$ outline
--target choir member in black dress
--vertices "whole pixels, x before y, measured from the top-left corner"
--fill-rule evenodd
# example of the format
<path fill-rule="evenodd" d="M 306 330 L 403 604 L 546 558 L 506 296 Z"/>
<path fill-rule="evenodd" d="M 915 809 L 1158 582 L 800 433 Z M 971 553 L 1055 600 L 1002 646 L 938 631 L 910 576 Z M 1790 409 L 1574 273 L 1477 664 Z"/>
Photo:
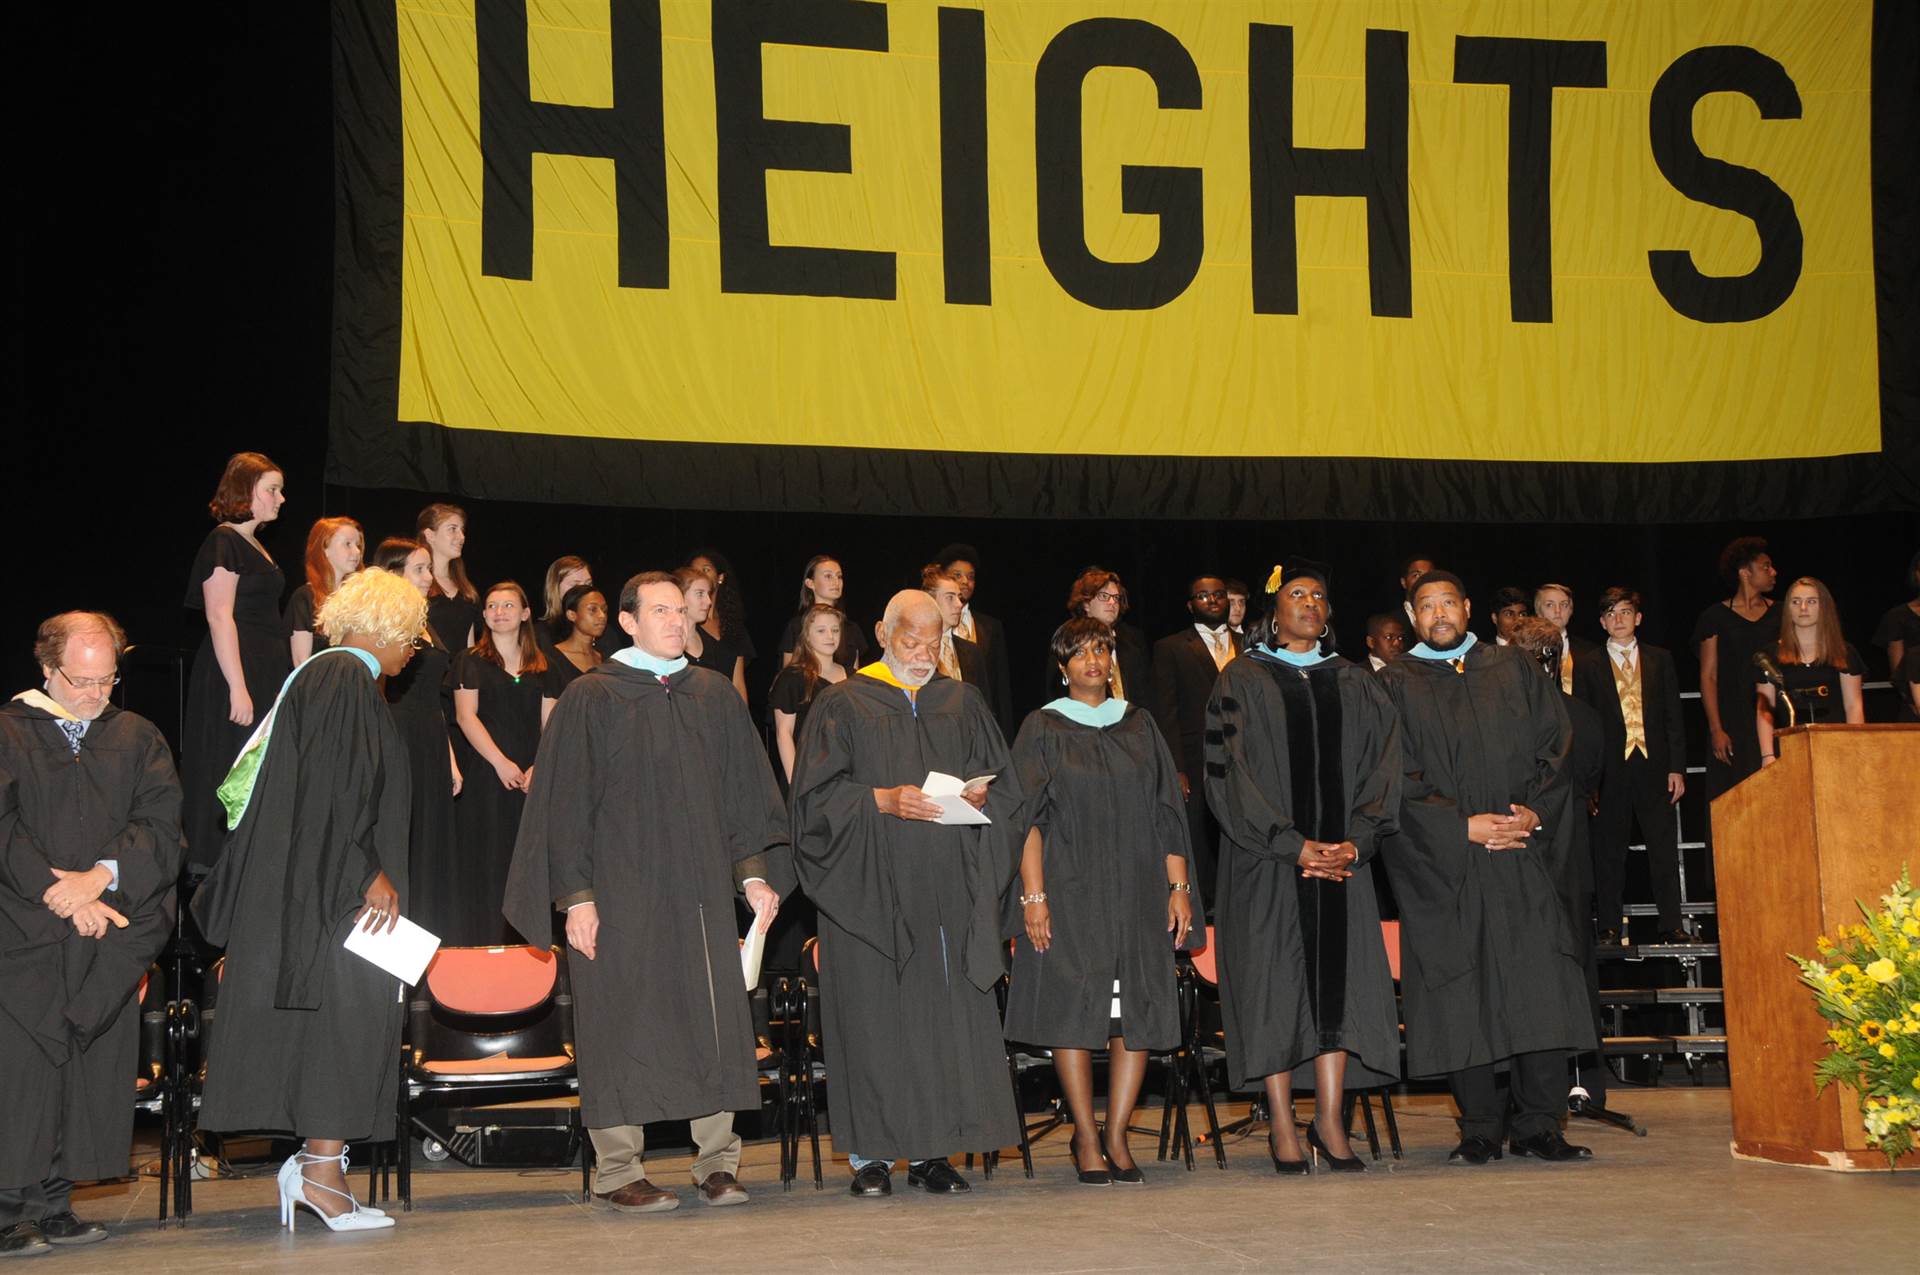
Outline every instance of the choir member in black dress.
<path fill-rule="evenodd" d="M 1889 609 L 1878 622 L 1870 640 L 1886 651 L 1891 679 L 1899 706 L 1898 721 L 1914 721 L 1912 681 L 1905 668 L 1908 654 L 1920 648 L 1920 552 L 1908 564 L 1905 584 L 1915 597 Z"/>
<path fill-rule="evenodd" d="M 383 687 L 409 762 L 412 793 L 409 829 L 409 916 L 434 935 L 443 935 L 458 896 L 463 872 L 455 835 L 454 798 L 460 794 L 464 778 L 455 760 L 446 714 L 445 687 L 453 654 L 429 621 L 424 625 L 413 657 L 402 671 L 386 679 Z M 415 541 L 393 537 L 379 544 L 371 565 L 406 579 L 425 600 L 433 584 L 430 551 Z"/>
<path fill-rule="evenodd" d="M 1774 733 L 1790 724 L 1864 723 L 1864 659 L 1841 632 L 1838 608 L 1824 583 L 1811 577 L 1800 577 L 1789 587 L 1782 607 L 1778 635 L 1769 651 L 1784 680 L 1784 689 L 1792 704 L 1791 717 L 1778 689 L 1758 671 L 1752 672 L 1759 700 L 1755 723 L 1763 765 L 1777 761 Z"/>
<path fill-rule="evenodd" d="M 785 813 L 745 707 L 724 679 L 688 664 L 681 651 L 687 622 L 682 595 L 666 573 L 636 575 L 621 590 L 620 626 L 634 644 L 579 678 L 563 697 L 540 744 L 538 770 L 515 850 L 505 906 L 514 926 L 535 945 L 547 942 L 556 911 L 564 914 L 578 1029 L 581 1112 L 596 1149 L 595 1195 L 619 1211 L 658 1212 L 678 1207 L 678 1197 L 645 1178 L 643 1126 L 650 1121 L 688 1119 L 697 1148 L 691 1175 L 707 1205 L 743 1204 L 748 1197 L 737 1181 L 741 1142 L 733 1131 L 733 1111 L 760 1107 L 752 1021 L 741 984 L 733 901 L 743 896 L 764 932 L 792 878 Z"/>
<path fill-rule="evenodd" d="M 744 661 L 732 642 L 714 636 L 704 625 L 715 612 L 717 588 L 711 575 L 694 567 L 681 567 L 672 573 L 676 584 L 682 589 L 688 613 L 686 656 L 695 665 L 717 673 L 734 685 L 745 703 L 747 697 L 744 682 Z"/>
<path fill-rule="evenodd" d="M 566 594 L 574 588 L 594 583 L 592 569 L 584 558 L 569 554 L 555 559 L 546 570 L 542 593 L 543 609 L 537 625 L 538 635 L 543 646 L 551 647 L 567 635 L 571 627 L 564 616 L 563 605 Z"/>
<path fill-rule="evenodd" d="M 1086 617 L 1106 623 L 1114 632 L 1114 653 L 1109 690 L 1112 696 L 1149 709 L 1152 692 L 1152 657 L 1148 641 L 1138 627 L 1123 621 L 1131 600 L 1119 574 L 1097 565 L 1084 569 L 1072 584 L 1065 604 L 1068 618 Z M 1046 673 L 1048 685 L 1059 675 L 1050 660 Z"/>
<path fill-rule="evenodd" d="M 1692 635 L 1700 670 L 1701 701 L 1708 723 L 1707 791 L 1709 802 L 1761 767 L 1761 752 L 1757 733 L 1750 725 L 1755 715 L 1753 655 L 1769 647 L 1778 635 L 1779 621 L 1771 595 L 1777 575 L 1763 538 L 1743 537 L 1732 541 L 1723 551 L 1718 565 L 1733 590 L 1732 596 L 1706 607 L 1697 620 Z"/>
<path fill-rule="evenodd" d="M 1308 1144 L 1329 1168 L 1347 1173 L 1364 1170 L 1345 1137 L 1344 1091 L 1395 1083 L 1399 1078 L 1399 1023 L 1371 871 L 1363 869 L 1396 819 L 1401 764 L 1395 714 L 1376 676 L 1320 645 L 1332 617 L 1325 567 L 1299 560 L 1281 566 L 1270 635 L 1220 672 L 1207 707 L 1205 793 L 1222 833 L 1215 935 L 1230 1080 L 1235 1087 L 1263 1083 L 1270 1111 L 1270 1151 L 1276 1172 L 1306 1174 L 1311 1164 L 1294 1131 L 1293 1085 L 1313 1081 L 1317 1116 L 1308 1129 Z"/>
<path fill-rule="evenodd" d="M 291 678 L 273 710 L 270 732 L 254 743 L 222 787 L 233 829 L 226 853 L 194 897 L 193 912 L 209 941 L 228 949 L 218 1011 L 209 1038 L 200 1128 L 214 1131 L 277 1131 L 306 1140 L 279 1170 L 281 1220 L 290 1229 L 298 1206 L 312 1209 L 332 1231 L 389 1228 L 394 1219 L 356 1203 L 344 1180 L 348 1141 L 393 1139 L 404 984 L 343 946 L 351 926 L 393 927 L 406 900 L 411 781 L 404 745 L 377 683 L 406 666 L 428 613 L 420 592 L 389 572 L 364 570 L 331 595 L 317 617 L 335 646 L 311 659 Z"/>
<path fill-rule="evenodd" d="M 785 627 L 779 640 L 778 655 L 784 668 L 800 641 L 801 626 L 810 609 L 817 605 L 828 605 L 846 614 L 844 603 L 845 577 L 840 561 L 830 555 L 817 555 L 807 561 L 800 587 L 798 608 Z M 845 671 L 851 673 L 866 664 L 870 645 L 868 637 L 859 624 L 849 622 L 842 625 L 841 648 L 835 654 L 835 659 Z"/>
<path fill-rule="evenodd" d="M 1403 776 L 1399 829 L 1386 863 L 1402 917 L 1402 980 L 1408 1075 L 1447 1076 L 1461 1112 L 1461 1141 L 1447 1158 L 1450 1164 L 1481 1165 L 1500 1156 L 1503 1134 L 1514 1154 L 1556 1161 L 1588 1158 L 1591 1152 L 1565 1143 L 1558 1126 L 1565 1105 L 1567 1054 L 1597 1047 L 1581 965 L 1590 940 L 1572 927 L 1559 890 L 1571 841 L 1565 819 L 1555 818 L 1565 798 L 1570 726 L 1554 689 L 1519 652 L 1476 641 L 1467 628 L 1472 609 L 1457 575 L 1435 569 L 1418 576 L 1407 597 L 1418 645 L 1376 675 L 1400 715 Z M 1509 1093 L 1498 1091 L 1495 1067 L 1508 1063 Z"/>
<path fill-rule="evenodd" d="M 262 712 L 271 704 L 291 666 L 281 610 L 284 576 L 257 539 L 260 528 L 276 519 L 285 498 L 283 473 L 268 457 L 246 451 L 230 458 L 208 510 L 218 525 L 203 542 L 190 573 L 184 605 L 205 612 L 208 630 L 195 659 L 187 690 L 180 751 L 184 801 L 182 818 L 190 863 L 204 870 L 218 859 L 225 836 L 222 809 L 215 792 Z"/>
<path fill-rule="evenodd" d="M 1010 667 L 1005 630 L 997 619 L 972 607 L 982 563 L 979 552 L 971 545 L 956 542 L 941 549 L 934 559 L 956 583 L 963 604 L 955 635 L 979 648 L 982 666 L 980 685 L 987 695 L 990 707 L 1003 735 L 1011 735 L 1015 726 L 1012 710 Z"/>
<path fill-rule="evenodd" d="M 780 784 L 784 792 L 791 783 L 798 741 L 815 695 L 825 687 L 843 682 L 850 674 L 839 662 L 840 654 L 849 648 L 843 634 L 847 626 L 844 614 L 829 604 L 817 603 L 808 608 L 799 627 L 799 648 L 776 678 L 769 692 L 768 706 L 773 726 Z"/>
<path fill-rule="evenodd" d="M 837 1077 L 834 1142 L 850 1152 L 855 1196 L 889 1195 L 893 1160 L 909 1160 L 909 1183 L 942 1195 L 970 1189 L 945 1158 L 953 1152 L 1004 1147 L 1018 1140 L 1018 1126 L 994 990 L 1005 968 L 999 906 L 1013 875 L 1024 802 L 1004 741 L 979 690 L 935 675 L 942 621 L 923 590 L 896 593 L 876 631 L 883 659 L 818 694 L 800 742 L 790 807 L 800 881 L 819 909 L 822 1009 L 829 1074 Z M 918 787 L 932 770 L 964 779 L 998 776 L 968 796 L 991 820 L 987 825 L 951 826 L 936 822 L 943 810 Z"/>
<path fill-rule="evenodd" d="M 326 597 L 346 578 L 361 568 L 364 554 L 364 535 L 357 521 L 344 516 L 319 519 L 309 531 L 304 558 L 305 581 L 288 600 L 286 611 L 292 665 L 296 667 L 312 654 L 328 645 L 325 635 L 317 631 L 313 618 Z"/>
<path fill-rule="evenodd" d="M 548 661 L 554 671 L 556 691 L 561 691 L 581 674 L 599 665 L 605 659 L 597 645 L 608 628 L 608 608 L 606 595 L 590 583 L 572 586 L 560 600 L 557 627 L 551 630 L 553 640 L 547 651 Z"/>
<path fill-rule="evenodd" d="M 736 574 L 725 556 L 714 548 L 695 550 L 684 566 L 707 575 L 712 585 L 712 605 L 706 617 L 697 623 L 698 633 L 689 632 L 689 657 L 702 666 L 714 669 L 730 679 L 744 702 L 749 699 L 745 671 L 757 653 L 748 631 L 744 597 Z M 694 655 L 692 648 L 697 643 L 705 653 L 704 657 Z"/>
<path fill-rule="evenodd" d="M 448 503 L 434 503 L 423 509 L 416 519 L 415 539 L 428 547 L 431 555 L 433 584 L 429 597 L 429 622 L 455 651 L 465 650 L 479 640 L 482 624 L 480 600 L 463 561 L 467 519 L 464 509 Z"/>
<path fill-rule="evenodd" d="M 455 805 L 456 847 L 460 870 L 443 940 L 456 945 L 486 945 L 514 942 L 501 911 L 506 877 L 542 728 L 559 694 L 553 672 L 535 639 L 531 610 L 523 589 L 513 581 L 493 585 L 485 595 L 482 635 L 477 643 L 454 659 L 455 754 L 466 783 Z"/>
<path fill-rule="evenodd" d="M 1128 1147 L 1127 1131 L 1145 1074 L 1147 1053 L 1177 1046 L 1180 1031 L 1173 951 L 1185 943 L 1194 915 L 1185 814 L 1170 755 L 1149 712 L 1109 694 L 1114 638 L 1106 623 L 1082 616 L 1057 628 L 1050 643 L 1066 694 L 1028 715 L 1012 748 L 1013 765 L 1026 798 L 1025 835 L 1012 932 L 1015 942 L 1004 1029 L 1008 1039 L 1049 1048 L 1073 1120 L 1073 1155 L 1081 1184 L 1144 1183 Z M 1094 1119 L 1091 1050 L 1110 1053 L 1105 1135 Z"/>
<path fill-rule="evenodd" d="M 126 636 L 112 619 L 99 613 L 68 612 L 41 624 L 34 650 L 45 684 L 0 707 L 0 940 L 7 975 L 0 979 L 0 1092 L 9 1108 L 0 1137 L 0 1258 L 106 1239 L 105 1227 L 75 1218 L 69 1198 L 74 1181 L 125 1177 L 134 1116 L 129 1091 L 139 1038 L 138 983 L 171 934 L 180 856 L 180 789 L 167 743 L 153 724 L 109 702 Z"/>

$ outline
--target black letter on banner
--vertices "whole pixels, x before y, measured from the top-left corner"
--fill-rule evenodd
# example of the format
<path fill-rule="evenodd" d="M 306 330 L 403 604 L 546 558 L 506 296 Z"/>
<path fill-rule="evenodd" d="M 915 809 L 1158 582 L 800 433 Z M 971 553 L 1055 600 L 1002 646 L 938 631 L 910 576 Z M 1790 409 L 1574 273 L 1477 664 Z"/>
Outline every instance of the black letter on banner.
<path fill-rule="evenodd" d="M 1412 314 L 1408 177 L 1408 80 L 1406 31 L 1368 29 L 1366 35 L 1365 145 L 1359 150 L 1303 147 L 1294 145 L 1294 102 L 1293 29 L 1289 26 L 1254 23 L 1249 25 L 1249 104 L 1253 309 L 1261 314 L 1298 314 L 1297 199 L 1302 196 L 1364 197 L 1367 204 L 1371 314 L 1406 318 Z"/>
<path fill-rule="evenodd" d="M 538 153 L 610 158 L 615 166 L 618 284 L 624 288 L 667 288 L 669 256 L 661 66 L 661 33 L 658 0 L 614 0 L 610 3 L 613 107 L 593 108 L 534 101 L 530 96 L 527 0 L 478 0 L 476 11 L 483 188 L 481 273 L 488 276 L 528 280 L 533 277 L 533 154 Z"/>
<path fill-rule="evenodd" d="M 771 245 L 766 182 L 768 170 L 851 173 L 851 127 L 848 125 L 765 119 L 762 68 L 762 46 L 779 44 L 885 52 L 888 48 L 887 6 L 870 0 L 713 0 L 712 45 L 716 107 L 721 284 L 722 292 L 888 299 L 896 297 L 895 258 L 891 252 Z"/>
<path fill-rule="evenodd" d="M 1165 29 L 1137 19 L 1093 18 L 1070 24 L 1048 44 L 1035 73 L 1038 240 L 1044 260 L 1062 288 L 1084 304 L 1107 310 L 1155 309 L 1177 298 L 1195 278 L 1203 252 L 1202 171 L 1194 167 L 1122 165 L 1121 206 L 1126 213 L 1158 215 L 1160 242 L 1153 255 L 1142 262 L 1114 263 L 1093 256 L 1085 241 L 1082 134 L 1082 85 L 1089 71 L 1100 66 L 1128 67 L 1145 72 L 1155 84 L 1159 109 L 1200 109 L 1202 84 L 1190 55 Z"/>
<path fill-rule="evenodd" d="M 1551 322 L 1553 315 L 1550 189 L 1554 89 L 1561 87 L 1605 88 L 1607 77 L 1605 42 L 1474 36 L 1456 37 L 1455 83 L 1502 84 L 1509 86 L 1508 218 L 1511 316 L 1514 322 Z"/>
<path fill-rule="evenodd" d="M 1792 199 L 1763 173 L 1703 155 L 1691 131 L 1694 106 L 1713 92 L 1742 92 L 1758 105 L 1762 119 L 1799 119 L 1803 111 L 1795 84 L 1780 63 L 1746 46 L 1718 46 L 1695 49 L 1679 57 L 1656 82 L 1649 107 L 1652 154 L 1665 179 L 1688 199 L 1743 214 L 1755 223 L 1762 252 L 1753 270 L 1744 276 L 1720 277 L 1702 275 L 1686 250 L 1649 251 L 1650 272 L 1660 293 L 1677 312 L 1698 322 L 1743 322 L 1762 318 L 1783 304 L 1794 291 L 1802 269 L 1804 238 Z"/>
<path fill-rule="evenodd" d="M 991 289 L 985 34 L 984 11 L 943 7 L 938 10 L 940 104 L 941 188 L 945 298 L 949 304 L 990 305 Z"/>

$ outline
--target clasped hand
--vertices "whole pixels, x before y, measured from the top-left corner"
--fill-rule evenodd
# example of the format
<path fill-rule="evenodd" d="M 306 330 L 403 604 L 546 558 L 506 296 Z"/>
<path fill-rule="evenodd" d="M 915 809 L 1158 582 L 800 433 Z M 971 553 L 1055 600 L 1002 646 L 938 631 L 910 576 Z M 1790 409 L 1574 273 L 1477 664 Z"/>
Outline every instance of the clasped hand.
<path fill-rule="evenodd" d="M 95 902 L 111 883 L 112 877 L 107 868 L 98 866 L 88 870 L 76 871 L 51 868 L 56 881 L 43 892 L 42 901 L 55 915 L 64 919 L 71 917 L 83 906 Z"/>
<path fill-rule="evenodd" d="M 1350 842 L 1329 843 L 1306 840 L 1297 859 L 1302 877 L 1341 882 L 1353 875 L 1349 865 L 1357 861 L 1357 848 Z"/>
<path fill-rule="evenodd" d="M 1526 846 L 1532 833 L 1542 825 L 1539 816 L 1529 808 L 1517 803 L 1511 803 L 1509 814 L 1487 813 L 1472 815 L 1468 821 L 1468 836 L 1470 841 L 1492 851 L 1520 849 Z"/>

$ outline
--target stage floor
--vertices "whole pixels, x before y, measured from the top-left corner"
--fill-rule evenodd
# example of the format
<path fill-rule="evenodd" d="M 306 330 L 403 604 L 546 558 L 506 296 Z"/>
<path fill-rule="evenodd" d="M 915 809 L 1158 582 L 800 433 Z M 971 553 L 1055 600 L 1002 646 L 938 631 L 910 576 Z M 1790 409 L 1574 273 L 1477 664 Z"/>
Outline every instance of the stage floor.
<path fill-rule="evenodd" d="M 1207 1156 L 1194 1172 L 1153 1162 L 1146 1137 L 1133 1142 L 1149 1184 L 1088 1188 L 1073 1181 L 1064 1129 L 1039 1143 L 1034 1180 L 1022 1177 L 1017 1157 L 967 1197 L 937 1200 L 909 1190 L 897 1169 L 894 1196 L 881 1202 L 851 1198 L 844 1159 L 825 1166 L 826 1189 L 779 1190 L 774 1145 L 749 1146 L 741 1177 L 754 1197 L 750 1206 L 713 1210 L 697 1203 L 684 1154 L 652 1160 L 650 1178 L 680 1190 L 684 1204 L 673 1214 L 630 1216 L 578 1203 L 578 1170 L 520 1172 L 423 1166 L 415 1174 L 415 1210 L 386 1232 L 334 1236 L 304 1212 L 296 1236 L 277 1229 L 272 1175 L 195 1184 L 195 1215 L 186 1229 L 156 1230 L 154 1180 L 78 1192 L 80 1215 L 113 1225 L 113 1239 L 91 1248 L 59 1250 L 28 1269 L 203 1273 L 214 1270 L 403 1271 L 794 1271 L 898 1269 L 1017 1272 L 1231 1269 L 1466 1271 L 1805 1271 L 1840 1262 L 1884 1268 L 1911 1246 L 1911 1224 L 1920 1213 L 1920 1177 L 1910 1174 L 1837 1174 L 1732 1160 L 1727 1090 L 1616 1091 L 1616 1099 L 1651 1131 L 1645 1139 L 1580 1121 L 1573 1134 L 1597 1152 L 1592 1163 L 1558 1166 L 1509 1159 L 1476 1171 L 1442 1165 L 1454 1137 L 1450 1106 L 1442 1097 L 1414 1096 L 1398 1107 L 1407 1160 L 1371 1165 L 1368 1175 L 1280 1179 L 1270 1171 L 1262 1138 L 1229 1143 L 1224 1173 Z"/>

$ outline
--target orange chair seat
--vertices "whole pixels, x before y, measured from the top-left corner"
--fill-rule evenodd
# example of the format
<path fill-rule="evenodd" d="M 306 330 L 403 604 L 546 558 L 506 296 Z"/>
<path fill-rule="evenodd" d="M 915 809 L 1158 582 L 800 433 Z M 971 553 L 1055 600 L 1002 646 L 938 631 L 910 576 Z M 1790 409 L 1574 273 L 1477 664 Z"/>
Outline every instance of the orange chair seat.
<path fill-rule="evenodd" d="M 146 1090 L 152 1086 L 153 1082 L 150 1077 L 140 1076 L 136 1078 L 136 1092 L 141 1092 Z"/>
<path fill-rule="evenodd" d="M 564 1055 L 522 1058 L 502 1055 L 470 1060 L 439 1059 L 428 1060 L 420 1064 L 420 1070 L 434 1075 L 484 1075 L 552 1071 L 562 1070 L 572 1065 L 572 1059 Z"/>

